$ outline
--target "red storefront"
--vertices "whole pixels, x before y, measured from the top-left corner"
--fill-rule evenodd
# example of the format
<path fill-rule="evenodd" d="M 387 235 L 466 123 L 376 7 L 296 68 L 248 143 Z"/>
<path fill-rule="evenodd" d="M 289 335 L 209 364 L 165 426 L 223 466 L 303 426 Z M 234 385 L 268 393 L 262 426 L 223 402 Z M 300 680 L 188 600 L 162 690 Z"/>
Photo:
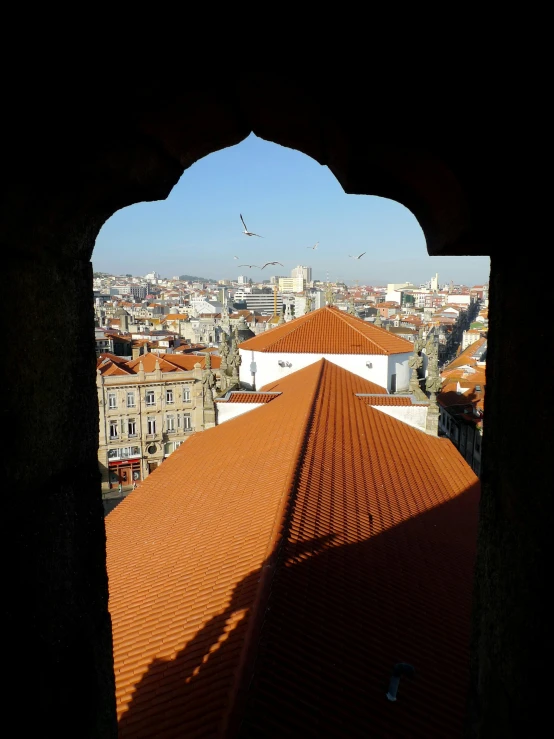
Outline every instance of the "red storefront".
<path fill-rule="evenodd" d="M 118 459 L 109 461 L 109 484 L 110 488 L 116 487 L 120 484 L 124 487 L 128 487 L 141 480 L 141 461 L 139 457 L 138 459 Z"/>

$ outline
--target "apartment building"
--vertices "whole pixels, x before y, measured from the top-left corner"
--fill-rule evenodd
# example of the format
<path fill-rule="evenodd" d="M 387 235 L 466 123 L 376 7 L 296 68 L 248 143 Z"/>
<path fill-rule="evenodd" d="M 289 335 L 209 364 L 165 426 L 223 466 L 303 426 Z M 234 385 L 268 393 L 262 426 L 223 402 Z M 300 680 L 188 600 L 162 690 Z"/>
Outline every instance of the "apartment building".
<path fill-rule="evenodd" d="M 282 293 L 288 292 L 289 293 L 300 293 L 304 290 L 306 283 L 305 278 L 301 275 L 297 275 L 292 277 L 283 277 L 279 278 L 279 291 Z"/>
<path fill-rule="evenodd" d="M 158 355 L 147 353 L 129 362 L 112 355 L 102 355 L 97 362 L 97 385 L 100 426 L 98 456 L 103 491 L 107 491 L 119 485 L 128 486 L 145 478 L 159 466 L 168 456 L 195 432 L 215 425 L 215 412 L 213 398 L 219 379 L 220 358 L 207 355 Z M 217 365 L 217 369 L 212 369 L 212 364 Z"/>

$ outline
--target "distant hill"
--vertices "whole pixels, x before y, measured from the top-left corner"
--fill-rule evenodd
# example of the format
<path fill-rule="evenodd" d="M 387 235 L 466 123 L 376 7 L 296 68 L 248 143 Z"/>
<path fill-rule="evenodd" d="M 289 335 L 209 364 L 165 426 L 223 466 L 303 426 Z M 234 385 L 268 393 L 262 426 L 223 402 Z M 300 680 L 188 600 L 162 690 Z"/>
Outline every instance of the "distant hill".
<path fill-rule="evenodd" d="M 212 283 L 216 283 L 218 280 L 211 278 L 200 277 L 189 275 L 180 275 L 179 278 L 180 281 L 201 282 Z"/>

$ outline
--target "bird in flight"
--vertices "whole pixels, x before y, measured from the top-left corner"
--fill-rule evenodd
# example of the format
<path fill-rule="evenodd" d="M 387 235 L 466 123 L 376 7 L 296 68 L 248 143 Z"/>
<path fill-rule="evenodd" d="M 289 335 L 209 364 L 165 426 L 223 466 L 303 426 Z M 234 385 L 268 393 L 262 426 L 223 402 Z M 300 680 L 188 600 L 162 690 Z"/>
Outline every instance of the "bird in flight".
<path fill-rule="evenodd" d="M 237 256 L 233 256 L 233 259 L 237 260 L 239 257 Z"/>
<path fill-rule="evenodd" d="M 320 242 L 316 242 L 316 244 L 310 247 L 305 247 L 307 248 L 315 250 L 317 247 L 319 243 Z"/>
<path fill-rule="evenodd" d="M 267 266 L 270 265 L 275 265 L 279 264 L 280 266 L 284 266 L 283 264 L 277 261 L 271 261 L 273 262 L 268 262 L 264 264 L 261 268 L 262 269 Z"/>
<path fill-rule="evenodd" d="M 261 237 L 261 236 L 248 230 L 246 225 L 242 216 L 240 213 L 240 217 L 244 227 L 243 233 L 248 236 L 254 236 Z"/>
<path fill-rule="evenodd" d="M 261 268 L 258 265 L 244 264 L 240 265 L 237 266 L 239 267 L 246 267 L 253 268 L 251 267 Z"/>
<path fill-rule="evenodd" d="M 357 256 L 349 255 L 348 256 L 355 259 L 359 259 L 367 252 L 364 252 Z"/>

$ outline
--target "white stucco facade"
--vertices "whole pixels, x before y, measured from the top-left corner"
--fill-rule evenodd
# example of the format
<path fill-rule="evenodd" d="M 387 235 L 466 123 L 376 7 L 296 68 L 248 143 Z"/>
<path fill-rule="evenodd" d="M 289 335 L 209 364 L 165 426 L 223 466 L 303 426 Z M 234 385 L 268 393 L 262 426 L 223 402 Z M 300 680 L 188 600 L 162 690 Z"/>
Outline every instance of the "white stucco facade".
<path fill-rule="evenodd" d="M 221 425 L 223 423 L 265 404 L 263 403 L 233 403 L 217 402 L 216 400 L 217 418 L 217 425 Z"/>
<path fill-rule="evenodd" d="M 448 294 L 446 302 L 461 305 L 471 305 L 471 298 L 470 294 Z"/>
<path fill-rule="evenodd" d="M 428 403 L 410 406 L 373 406 L 377 411 L 384 413 L 420 430 L 425 431 L 428 409 Z"/>
<path fill-rule="evenodd" d="M 404 392 L 409 390 L 410 367 L 407 363 L 412 353 L 405 353 L 389 355 L 376 355 L 284 353 L 257 352 L 238 348 L 242 360 L 239 376 L 243 388 L 252 389 L 252 363 L 255 363 L 255 383 L 257 391 L 268 384 L 279 380 L 318 361 L 323 358 L 351 372 L 384 388 L 389 392 Z"/>

